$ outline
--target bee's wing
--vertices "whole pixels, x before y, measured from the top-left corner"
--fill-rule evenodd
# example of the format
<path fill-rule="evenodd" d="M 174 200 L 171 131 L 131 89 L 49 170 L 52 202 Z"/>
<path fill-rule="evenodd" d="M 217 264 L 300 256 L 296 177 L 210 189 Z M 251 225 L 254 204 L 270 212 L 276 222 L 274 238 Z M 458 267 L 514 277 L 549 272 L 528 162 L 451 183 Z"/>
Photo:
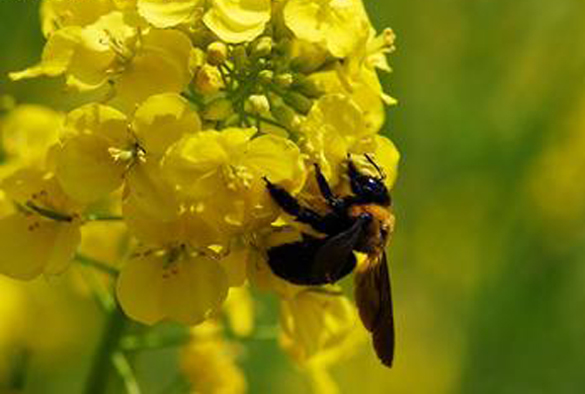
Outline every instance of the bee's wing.
<path fill-rule="evenodd" d="M 351 227 L 345 231 L 334 236 L 328 237 L 316 253 L 312 267 L 313 275 L 328 278 L 327 283 L 333 283 L 339 280 L 349 273 L 355 268 L 356 260 L 353 251 L 358 241 L 363 235 L 366 226 L 369 220 L 364 218 L 357 218 Z"/>
<path fill-rule="evenodd" d="M 357 263 L 352 250 L 363 231 L 364 220 L 358 219 L 348 230 L 336 235 L 321 239 L 306 235 L 302 241 L 281 245 L 268 250 L 268 263 L 274 274 L 293 283 L 303 285 L 320 285 L 335 282 L 351 272 Z"/>
<path fill-rule="evenodd" d="M 376 352 L 382 363 L 388 366 L 392 365 L 394 355 L 395 339 L 393 313 L 391 294 L 390 280 L 385 253 L 374 255 L 370 255 L 366 261 L 359 265 L 355 272 L 354 281 L 355 300 L 358 308 L 361 319 L 364 325 L 372 334 L 373 344 Z"/>

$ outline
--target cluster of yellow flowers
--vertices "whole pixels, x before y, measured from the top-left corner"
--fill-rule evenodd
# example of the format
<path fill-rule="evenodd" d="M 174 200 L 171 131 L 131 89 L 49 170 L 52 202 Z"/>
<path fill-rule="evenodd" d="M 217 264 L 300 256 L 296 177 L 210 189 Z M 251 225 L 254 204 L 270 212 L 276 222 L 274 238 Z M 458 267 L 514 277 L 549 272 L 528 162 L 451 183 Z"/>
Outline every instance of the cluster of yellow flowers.
<path fill-rule="evenodd" d="M 362 170 L 372 171 L 362 156 L 369 152 L 386 173 L 389 188 L 394 183 L 399 154 L 390 140 L 378 134 L 384 121 L 384 104 L 394 103 L 382 90 L 376 70 L 390 71 L 385 55 L 393 50 L 394 35 L 389 28 L 377 35 L 360 0 L 45 0 L 41 7 L 42 30 L 47 40 L 40 63 L 9 75 L 14 80 L 44 76 L 64 76 L 69 91 L 92 92 L 93 101 L 64 114 L 40 106 L 18 106 L 4 117 L 2 127 L 4 162 L 0 169 L 0 273 L 22 280 L 61 273 L 75 260 L 88 262 L 92 241 L 118 245 L 117 256 L 107 263 L 117 274 L 116 293 L 121 307 L 128 316 L 147 325 L 169 320 L 195 325 L 218 315 L 230 291 L 251 285 L 276 293 L 282 301 L 281 343 L 299 363 L 329 364 L 332 352 L 346 341 L 356 326 L 355 308 L 337 289 L 296 287 L 274 276 L 265 262 L 266 249 L 298 234 L 298 228 L 272 201 L 261 178 L 265 176 L 307 201 L 320 205 L 311 163 L 318 163 L 335 189 L 344 188 L 345 158 L 351 153 Z M 213 353 L 218 329 L 185 353 Z M 231 308 L 226 303 L 227 314 L 241 314 L 241 307 Z"/>

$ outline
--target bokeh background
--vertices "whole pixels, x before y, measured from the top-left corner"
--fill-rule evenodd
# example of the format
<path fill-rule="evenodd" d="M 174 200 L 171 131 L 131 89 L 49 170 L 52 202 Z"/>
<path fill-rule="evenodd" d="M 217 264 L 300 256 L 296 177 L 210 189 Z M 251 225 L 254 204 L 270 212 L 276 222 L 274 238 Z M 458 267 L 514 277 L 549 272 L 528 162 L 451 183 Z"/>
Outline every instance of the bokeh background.
<path fill-rule="evenodd" d="M 578 0 L 365 0 L 376 27 L 392 26 L 398 37 L 396 53 L 391 56 L 394 73 L 383 78 L 388 91 L 399 100 L 399 105 L 389 109 L 386 130 L 402 152 L 400 176 L 394 195 L 399 223 L 390 254 L 398 334 L 395 367 L 390 371 L 379 366 L 368 345 L 332 371 L 343 393 L 475 393 L 585 393 L 585 130 L 585 2 Z M 23 387 L 23 393 L 79 393 L 104 321 L 92 300 L 57 283 L 42 281 L 23 285 L 0 277 L 0 387 Z M 21 103 L 68 103 L 60 83 L 45 79 L 9 84 L 5 74 L 38 61 L 43 43 L 38 21 L 38 0 L 1 0 L 0 5 L 0 94 L 11 94 Z M 241 362 L 247 375 L 250 393 L 301 393 L 309 391 L 308 381 L 278 348 L 276 342 L 259 340 L 246 343 Z M 135 360 L 145 393 L 165 393 L 173 380 L 174 354 L 172 350 L 148 352 Z M 259 318 L 275 322 L 275 300 L 263 295 Z M 17 341 L 36 344 L 34 355 L 13 345 Z"/>

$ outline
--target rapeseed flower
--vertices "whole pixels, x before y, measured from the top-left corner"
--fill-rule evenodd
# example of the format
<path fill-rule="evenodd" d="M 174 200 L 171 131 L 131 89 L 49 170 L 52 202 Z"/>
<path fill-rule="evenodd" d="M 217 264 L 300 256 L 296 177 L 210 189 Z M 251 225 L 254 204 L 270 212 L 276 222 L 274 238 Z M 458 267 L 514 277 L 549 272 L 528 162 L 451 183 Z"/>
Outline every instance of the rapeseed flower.
<path fill-rule="evenodd" d="M 113 11 L 96 19 L 93 24 L 82 27 L 75 25 L 64 27 L 51 34 L 43 51 L 41 63 L 22 71 L 11 73 L 10 77 L 15 80 L 44 76 L 54 76 L 65 75 L 67 86 L 80 91 L 94 90 L 109 85 L 112 90 L 109 94 L 130 105 L 141 101 L 154 94 L 168 92 L 179 92 L 185 88 L 193 75 L 190 67 L 191 49 L 189 38 L 182 32 L 175 30 L 165 30 L 147 27 L 133 14 Z M 156 80 L 152 80 L 151 75 L 157 75 Z"/>
<path fill-rule="evenodd" d="M 222 40 L 228 43 L 239 43 L 253 40 L 262 33 L 271 16 L 271 0 L 211 0 L 211 7 L 204 16 L 203 20 L 207 27 Z"/>
<path fill-rule="evenodd" d="M 190 342 L 181 352 L 180 366 L 183 373 L 190 381 L 194 392 L 205 394 L 219 393 L 232 394 L 242 394 L 246 392 L 247 386 L 243 372 L 236 362 L 238 354 L 237 346 L 223 338 L 221 327 L 216 323 L 210 321 L 192 329 L 191 334 L 192 338 Z"/>
<path fill-rule="evenodd" d="M 79 212 L 80 206 L 70 199 L 60 187 L 54 176 L 35 169 L 24 168 L 3 180 L 0 184 L 5 193 L 6 197 L 17 204 L 12 212 L 0 218 L 0 248 L 3 252 L 0 256 L 0 272 L 16 279 L 32 279 L 43 273 L 52 275 L 61 273 L 66 269 L 73 257 L 81 239 L 80 228 L 81 222 Z"/>
<path fill-rule="evenodd" d="M 128 196 L 145 210 L 160 216 L 166 217 L 173 214 L 176 207 L 171 187 L 162 176 L 159 165 L 166 148 L 183 133 L 195 133 L 200 129 L 200 123 L 197 114 L 191 111 L 186 101 L 177 95 L 171 94 L 150 96 L 135 112 L 132 120 L 119 111 L 111 107 L 98 104 L 89 104 L 73 111 L 67 117 L 65 127 L 65 136 L 56 150 L 56 175 L 66 192 L 78 200 L 89 203 L 104 197 L 123 185 L 127 188 Z"/>
<path fill-rule="evenodd" d="M 234 346 L 221 336 L 228 333 L 236 340 L 254 337 L 256 330 L 254 288 L 276 294 L 281 302 L 280 345 L 309 376 L 318 391 L 337 390 L 327 369 L 348 354 L 360 337 L 355 308 L 336 286 L 296 286 L 274 275 L 266 262 L 269 247 L 300 240 L 307 229 L 282 212 L 267 192 L 264 177 L 313 205 L 318 212 L 326 208 L 315 181 L 313 164 L 319 164 L 335 193 L 348 193 L 346 160 L 349 154 L 360 170 L 383 178 L 390 189 L 396 181 L 399 152 L 389 138 L 380 134 L 384 121 L 384 105 L 395 102 L 382 90 L 377 71 L 391 71 L 385 55 L 394 50 L 394 34 L 388 29 L 377 35 L 360 0 L 97 0 L 93 1 L 45 0 L 42 5 L 42 28 L 47 40 L 39 64 L 9 75 L 13 80 L 60 75 L 74 92 L 96 92 L 100 100 L 87 102 L 65 114 L 32 106 L 19 106 L 4 119 L 2 136 L 5 159 L 0 168 L 0 272 L 20 280 L 60 273 L 76 260 L 111 276 L 118 302 L 126 316 L 148 325 L 171 321 L 195 326 L 181 361 L 182 370 L 197 392 L 244 392 L 247 384 L 235 362 Z M 363 155 L 368 154 L 379 166 L 375 167 Z"/>

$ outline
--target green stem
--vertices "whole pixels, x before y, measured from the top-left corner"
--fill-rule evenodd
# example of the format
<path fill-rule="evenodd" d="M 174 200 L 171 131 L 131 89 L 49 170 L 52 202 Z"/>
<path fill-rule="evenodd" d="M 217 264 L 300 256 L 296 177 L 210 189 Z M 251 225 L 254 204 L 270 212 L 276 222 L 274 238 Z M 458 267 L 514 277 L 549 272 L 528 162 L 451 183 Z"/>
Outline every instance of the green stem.
<path fill-rule="evenodd" d="M 89 373 L 84 390 L 84 394 L 104 394 L 108 392 L 108 385 L 110 381 L 111 373 L 113 365 L 113 357 L 117 351 L 120 340 L 124 332 L 126 318 L 120 308 L 116 305 L 108 317 L 103 336 L 95 355 L 93 364 Z"/>
<path fill-rule="evenodd" d="M 89 214 L 84 217 L 88 221 L 120 221 L 124 219 L 123 216 L 116 215 L 100 214 Z"/>
<path fill-rule="evenodd" d="M 137 381 L 129 361 L 125 354 L 121 351 L 116 351 L 113 355 L 112 361 L 119 375 L 122 379 L 124 383 L 126 390 L 127 394 L 140 394 L 141 392 Z"/>
<path fill-rule="evenodd" d="M 258 115 L 252 114 L 244 111 L 244 115 L 255 118 L 261 122 L 262 122 L 275 126 L 284 130 L 292 134 L 292 132 L 285 126 L 278 122 L 268 118 Z"/>
<path fill-rule="evenodd" d="M 184 92 L 180 94 L 182 95 L 181 96 L 185 98 L 190 102 L 195 105 L 200 109 L 204 107 L 205 106 L 202 98 L 198 95 L 194 93 L 188 93 Z"/>
<path fill-rule="evenodd" d="M 120 345 L 121 349 L 128 352 L 161 349 L 172 347 L 177 347 L 186 345 L 192 338 L 189 329 L 181 332 L 170 335 L 163 336 L 159 335 L 129 336 L 122 338 Z"/>
<path fill-rule="evenodd" d="M 105 263 L 91 258 L 79 253 L 75 255 L 74 259 L 81 264 L 85 266 L 93 268 L 113 276 L 118 276 L 119 272 L 116 268 L 112 267 Z"/>

